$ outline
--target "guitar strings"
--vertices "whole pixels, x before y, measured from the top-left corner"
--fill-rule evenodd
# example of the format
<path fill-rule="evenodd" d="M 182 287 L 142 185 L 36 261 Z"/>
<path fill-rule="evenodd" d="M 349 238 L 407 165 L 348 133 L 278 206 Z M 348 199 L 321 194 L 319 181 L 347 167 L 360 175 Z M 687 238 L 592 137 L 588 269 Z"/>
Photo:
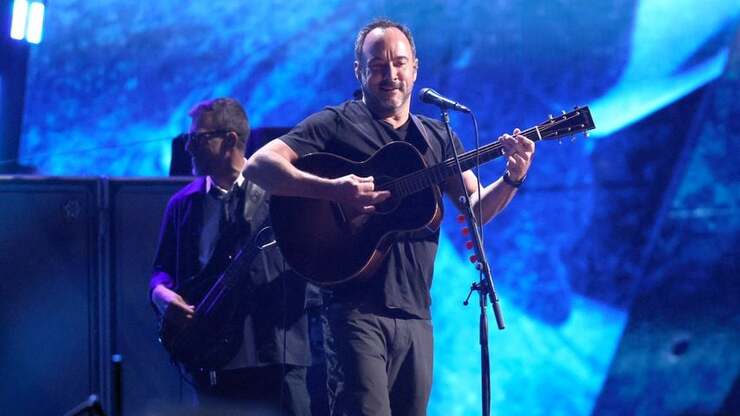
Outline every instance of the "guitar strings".
<path fill-rule="evenodd" d="M 440 174 L 447 178 L 447 171 L 455 166 L 455 159 L 448 159 L 443 162 L 435 166 L 398 177 L 381 185 L 380 189 L 395 189 L 398 196 L 404 196 L 422 189 L 427 182 L 431 171 L 433 176 Z M 489 154 L 504 148 L 499 139 L 496 141 L 483 146 L 478 151 L 474 150 L 467 152 L 460 156 L 461 164 L 468 162 L 477 158 L 484 154 Z M 529 129 L 520 133 L 526 136 L 534 131 L 534 129 Z M 402 191 L 407 188 L 408 193 Z M 419 188 L 420 184 L 423 187 Z"/>

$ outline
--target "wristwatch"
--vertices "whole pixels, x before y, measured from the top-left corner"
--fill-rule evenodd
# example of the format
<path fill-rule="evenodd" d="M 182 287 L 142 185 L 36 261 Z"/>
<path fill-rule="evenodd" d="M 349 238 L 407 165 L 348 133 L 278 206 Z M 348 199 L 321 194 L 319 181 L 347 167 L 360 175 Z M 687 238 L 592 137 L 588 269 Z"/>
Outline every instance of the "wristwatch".
<path fill-rule="evenodd" d="M 525 181 L 527 176 L 522 177 L 519 181 L 516 181 L 511 178 L 510 173 L 507 169 L 502 178 L 505 183 L 514 188 L 520 188 Z"/>

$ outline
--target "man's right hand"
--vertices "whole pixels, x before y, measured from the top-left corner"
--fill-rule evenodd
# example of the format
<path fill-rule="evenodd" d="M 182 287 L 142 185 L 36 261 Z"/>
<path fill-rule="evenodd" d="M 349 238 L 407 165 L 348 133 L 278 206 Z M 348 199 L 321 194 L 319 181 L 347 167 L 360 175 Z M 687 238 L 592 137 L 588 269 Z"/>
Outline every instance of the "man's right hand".
<path fill-rule="evenodd" d="M 375 191 L 374 177 L 362 177 L 352 174 L 333 179 L 323 178 L 297 169 L 293 164 L 299 157 L 297 153 L 279 138 L 269 142 L 254 153 L 245 166 L 244 174 L 247 179 L 253 181 L 269 192 L 276 195 L 295 196 L 331 200 L 347 206 L 356 212 L 365 213 L 371 213 L 375 211 L 374 205 L 380 203 L 391 196 L 390 191 Z"/>
<path fill-rule="evenodd" d="M 331 180 L 334 186 L 333 193 L 335 194 L 333 199 L 340 203 L 348 205 L 364 213 L 371 213 L 375 211 L 375 204 L 382 202 L 391 196 L 390 191 L 375 191 L 374 179 L 372 176 L 368 177 L 362 177 L 351 174 Z"/>
<path fill-rule="evenodd" d="M 159 283 L 152 292 L 152 300 L 161 314 L 169 313 L 182 313 L 187 318 L 192 318 L 195 311 L 195 305 L 190 305 L 178 294 L 164 285 Z"/>

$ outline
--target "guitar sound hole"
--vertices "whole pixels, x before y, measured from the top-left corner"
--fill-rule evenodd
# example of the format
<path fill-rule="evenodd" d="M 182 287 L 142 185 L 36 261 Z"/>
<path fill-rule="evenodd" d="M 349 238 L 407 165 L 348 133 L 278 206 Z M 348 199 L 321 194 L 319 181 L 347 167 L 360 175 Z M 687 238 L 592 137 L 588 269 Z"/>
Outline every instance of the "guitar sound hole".
<path fill-rule="evenodd" d="M 395 210 L 400 204 L 401 200 L 391 195 L 391 197 L 381 203 L 376 205 L 376 214 L 388 214 Z M 383 176 L 375 176 L 374 178 L 376 185 L 376 189 L 381 190 L 388 189 L 385 185 L 397 178 L 385 175 Z"/>

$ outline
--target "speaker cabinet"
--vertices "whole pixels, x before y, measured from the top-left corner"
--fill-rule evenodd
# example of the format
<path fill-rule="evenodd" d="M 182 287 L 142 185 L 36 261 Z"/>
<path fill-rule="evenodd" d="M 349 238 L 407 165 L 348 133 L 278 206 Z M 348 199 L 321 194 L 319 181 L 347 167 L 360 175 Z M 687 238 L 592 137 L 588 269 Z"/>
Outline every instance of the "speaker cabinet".
<path fill-rule="evenodd" d="M 108 184 L 111 219 L 110 224 L 110 255 L 111 297 L 113 316 L 111 320 L 112 351 L 122 355 L 121 373 L 124 414 L 141 414 L 156 408 L 171 407 L 181 400 L 182 383 L 176 368 L 170 364 L 169 358 L 157 339 L 157 324 L 154 311 L 150 304 L 148 296 L 148 285 L 163 213 L 169 197 L 194 178 L 173 178 L 169 179 L 111 179 Z"/>
<path fill-rule="evenodd" d="M 99 268 L 97 220 L 98 181 L 94 179 L 72 179 L 0 177 L 0 295 L 0 404 L 1 413 L 11 415 L 46 415 L 61 414 L 100 389 L 99 303 L 100 277 Z"/>

